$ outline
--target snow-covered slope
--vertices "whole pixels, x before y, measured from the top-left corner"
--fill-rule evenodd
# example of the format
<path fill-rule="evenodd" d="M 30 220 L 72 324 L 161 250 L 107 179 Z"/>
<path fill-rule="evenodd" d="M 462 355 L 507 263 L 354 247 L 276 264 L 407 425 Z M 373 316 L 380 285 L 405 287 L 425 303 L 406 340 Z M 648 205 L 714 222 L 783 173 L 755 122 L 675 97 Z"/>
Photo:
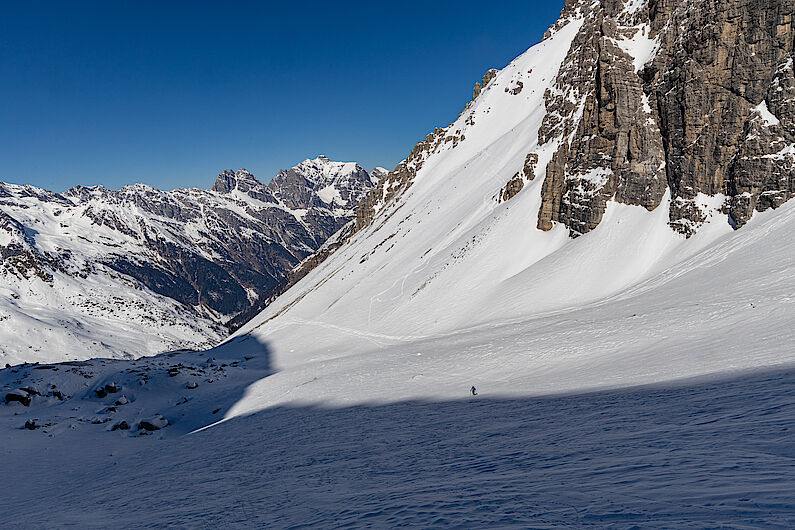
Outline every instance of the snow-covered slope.
<path fill-rule="evenodd" d="M 672 192 L 668 189 L 655 209 L 609 200 L 596 228 L 575 238 L 566 223 L 552 223 L 551 229 L 538 225 L 549 163 L 567 136 L 539 137 L 550 119 L 549 93 L 578 95 L 561 84 L 561 76 L 571 76 L 571 54 L 596 14 L 573 2 L 546 38 L 499 72 L 489 72 L 475 98 L 454 123 L 429 135 L 395 171 L 384 177 L 359 212 L 358 233 L 238 333 L 251 335 L 270 346 L 277 374 L 253 386 L 234 411 L 241 413 L 288 401 L 339 402 L 408 398 L 453 398 L 477 382 L 502 395 L 651 382 L 734 369 L 795 361 L 792 332 L 795 316 L 792 309 L 793 263 L 793 205 L 757 213 L 740 231 L 725 212 L 725 195 L 697 195 L 693 200 L 705 216 L 697 232 L 684 234 L 671 227 Z M 524 175 L 521 190 L 505 200 L 506 184 L 515 174 Z"/>
<path fill-rule="evenodd" d="M 0 363 L 81 359 L 100 356 L 121 358 L 156 353 L 172 349 L 208 347 L 225 337 L 224 323 L 271 295 L 289 271 L 353 218 L 355 205 L 384 172 L 378 167 L 371 175 L 356 163 L 334 162 L 322 155 L 280 173 L 266 186 L 245 170 L 222 172 L 212 190 L 182 189 L 163 191 L 139 184 L 114 191 L 99 187 L 76 187 L 59 194 L 31 187 L 0 183 Z"/>

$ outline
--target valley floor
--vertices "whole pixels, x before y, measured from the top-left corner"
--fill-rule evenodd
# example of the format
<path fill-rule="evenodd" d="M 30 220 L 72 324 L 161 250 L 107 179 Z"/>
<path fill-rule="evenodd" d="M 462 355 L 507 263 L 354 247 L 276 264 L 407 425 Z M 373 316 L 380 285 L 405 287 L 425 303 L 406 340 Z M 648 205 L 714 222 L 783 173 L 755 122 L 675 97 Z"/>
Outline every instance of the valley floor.
<path fill-rule="evenodd" d="M 791 365 L 730 378 L 693 380 L 572 395 L 502 399 L 485 396 L 443 403 L 414 401 L 331 409 L 307 406 L 281 406 L 234 418 L 194 434 L 174 437 L 132 437 L 116 432 L 87 436 L 87 429 L 66 430 L 50 438 L 41 431 L 4 430 L 0 461 L 5 479 L 0 502 L 0 526 L 34 528 L 69 527 L 250 527 L 451 526 L 472 528 L 489 526 L 544 527 L 563 524 L 576 527 L 795 527 L 795 368 Z"/>

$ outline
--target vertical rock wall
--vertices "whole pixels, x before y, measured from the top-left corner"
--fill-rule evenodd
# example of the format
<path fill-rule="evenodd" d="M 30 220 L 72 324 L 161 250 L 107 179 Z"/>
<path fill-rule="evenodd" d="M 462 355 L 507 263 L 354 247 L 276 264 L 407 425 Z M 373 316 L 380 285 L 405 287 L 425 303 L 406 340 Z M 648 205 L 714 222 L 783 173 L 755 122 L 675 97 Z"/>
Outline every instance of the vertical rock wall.
<path fill-rule="evenodd" d="M 792 20 L 795 0 L 607 0 L 600 3 L 569 2 L 562 15 L 578 8 L 586 19 L 558 76 L 555 89 L 546 94 L 547 115 L 539 132 L 539 143 L 561 142 L 547 169 L 537 227 L 548 231 L 556 221 L 566 225 L 574 237 L 596 228 L 610 199 L 651 209 L 658 207 L 668 187 L 671 191 L 670 226 L 689 237 L 705 218 L 697 202 L 698 193 L 727 195 L 726 211 L 737 228 L 746 222 L 754 211 L 778 206 L 792 196 L 795 140 Z"/>

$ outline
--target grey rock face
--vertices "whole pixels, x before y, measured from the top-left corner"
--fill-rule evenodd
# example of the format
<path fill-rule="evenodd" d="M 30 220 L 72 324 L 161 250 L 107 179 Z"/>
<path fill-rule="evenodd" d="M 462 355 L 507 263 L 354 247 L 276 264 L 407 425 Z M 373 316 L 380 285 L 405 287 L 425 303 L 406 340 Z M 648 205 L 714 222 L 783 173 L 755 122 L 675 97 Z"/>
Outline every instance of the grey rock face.
<path fill-rule="evenodd" d="M 553 222 L 563 222 L 574 236 L 590 231 L 601 221 L 608 199 L 653 209 L 659 205 L 667 189 L 671 190 L 670 226 L 689 237 L 706 216 L 697 203 L 698 194 L 727 194 L 727 210 L 737 228 L 748 221 L 753 211 L 777 206 L 792 197 L 795 130 L 795 93 L 792 70 L 794 1 L 790 0 L 692 0 L 635 2 L 608 0 L 598 3 L 568 2 L 561 20 L 580 10 L 586 18 L 558 75 L 556 89 L 546 94 L 547 115 L 539 132 L 540 143 L 563 139 L 547 169 L 538 221 L 539 229 L 550 229 Z M 636 42 L 647 42 L 653 57 L 644 57 Z"/>
<path fill-rule="evenodd" d="M 476 82 L 473 91 L 473 96 L 472 100 L 474 101 L 494 78 L 497 74 L 498 70 L 492 68 L 487 71 L 484 75 L 480 82 Z"/>

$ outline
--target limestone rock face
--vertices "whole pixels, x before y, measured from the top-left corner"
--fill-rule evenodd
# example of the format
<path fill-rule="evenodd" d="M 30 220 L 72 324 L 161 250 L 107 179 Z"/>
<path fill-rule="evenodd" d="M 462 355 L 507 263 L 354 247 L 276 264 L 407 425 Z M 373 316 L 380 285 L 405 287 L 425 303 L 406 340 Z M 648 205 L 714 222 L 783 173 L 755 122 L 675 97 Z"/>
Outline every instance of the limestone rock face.
<path fill-rule="evenodd" d="M 538 163 L 538 155 L 535 153 L 530 153 L 526 155 L 522 170 L 514 174 L 513 178 L 502 189 L 499 194 L 500 201 L 508 201 L 522 190 L 526 181 L 532 181 L 535 177 L 535 170 Z"/>
<path fill-rule="evenodd" d="M 500 197 L 503 202 L 509 200 L 522 190 L 524 186 L 524 180 L 518 175 L 508 182 L 501 192 Z"/>
<path fill-rule="evenodd" d="M 671 193 L 670 227 L 688 236 L 696 231 L 705 214 L 698 205 L 697 196 L 725 194 L 732 224 L 740 228 L 755 211 L 777 206 L 792 197 L 795 135 L 793 73 L 793 0 L 606 0 L 599 3 L 569 1 L 561 17 L 583 16 L 584 22 L 557 77 L 555 89 L 546 94 L 547 115 L 539 131 L 539 143 L 561 142 L 547 168 L 537 226 L 546 231 L 556 222 L 565 223 L 573 237 L 588 232 L 599 224 L 608 200 L 655 209 L 669 188 Z"/>

